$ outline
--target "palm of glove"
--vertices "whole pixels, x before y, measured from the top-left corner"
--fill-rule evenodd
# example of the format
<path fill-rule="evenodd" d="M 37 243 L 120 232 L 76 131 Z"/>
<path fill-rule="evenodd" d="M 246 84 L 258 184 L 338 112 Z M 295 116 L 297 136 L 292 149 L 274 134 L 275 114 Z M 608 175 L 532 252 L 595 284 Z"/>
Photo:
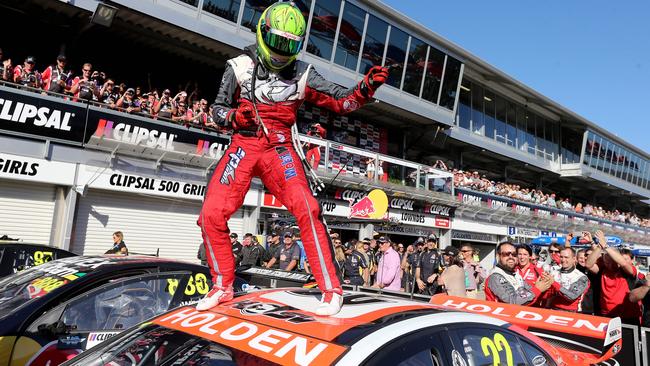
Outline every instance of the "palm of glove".
<path fill-rule="evenodd" d="M 385 83 L 389 75 L 389 71 L 388 68 L 380 66 L 373 66 L 368 72 L 365 78 L 369 86 L 374 90 Z"/>

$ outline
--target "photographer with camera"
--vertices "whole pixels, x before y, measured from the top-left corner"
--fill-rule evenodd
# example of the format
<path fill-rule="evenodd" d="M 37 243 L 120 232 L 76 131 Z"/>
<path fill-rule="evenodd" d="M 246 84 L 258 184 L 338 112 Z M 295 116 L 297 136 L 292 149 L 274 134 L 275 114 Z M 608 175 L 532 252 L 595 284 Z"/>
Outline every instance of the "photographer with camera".
<path fill-rule="evenodd" d="M 311 165 L 315 171 L 317 170 L 321 157 L 320 146 L 315 144 L 311 144 L 307 143 L 307 151 L 305 155 L 307 163 Z M 315 123 L 311 124 L 307 133 L 308 136 L 314 136 L 326 139 L 326 130 L 319 123 Z"/>
<path fill-rule="evenodd" d="M 41 76 L 43 88 L 45 91 L 55 93 L 62 94 L 71 88 L 66 84 L 72 72 L 64 70 L 67 62 L 66 56 L 61 54 L 56 58 L 56 65 L 50 65 L 42 72 Z"/>
<path fill-rule="evenodd" d="M 14 69 L 14 74 L 13 79 L 14 83 L 22 85 L 27 87 L 34 88 L 40 88 L 40 74 L 34 70 L 35 60 L 33 56 L 28 56 L 25 61 L 23 66 L 17 65 Z"/>
<path fill-rule="evenodd" d="M 2 60 L 3 56 L 3 51 L 0 47 L 0 81 L 11 81 L 10 77 L 12 70 L 12 63 L 11 59 Z"/>
<path fill-rule="evenodd" d="M 170 96 L 171 93 L 169 89 L 165 89 L 161 97 L 157 102 L 154 107 L 153 111 L 159 118 L 172 119 L 172 113 L 173 105 L 172 100 Z"/>
<path fill-rule="evenodd" d="M 93 72 L 91 63 L 85 63 L 82 67 L 82 77 L 77 76 L 73 79 L 72 85 L 69 91 L 73 94 L 76 100 L 80 99 L 89 100 L 97 100 L 100 96 L 97 82 L 100 76 L 98 72 Z"/>
<path fill-rule="evenodd" d="M 141 111 L 139 100 L 135 99 L 135 90 L 132 88 L 128 88 L 127 90 L 117 102 L 116 107 L 128 113 L 136 113 Z"/>
<path fill-rule="evenodd" d="M 105 82 L 100 91 L 100 102 L 107 104 L 109 108 L 114 109 L 118 100 L 120 96 L 119 92 L 114 88 L 115 84 L 113 80 L 109 78 Z"/>

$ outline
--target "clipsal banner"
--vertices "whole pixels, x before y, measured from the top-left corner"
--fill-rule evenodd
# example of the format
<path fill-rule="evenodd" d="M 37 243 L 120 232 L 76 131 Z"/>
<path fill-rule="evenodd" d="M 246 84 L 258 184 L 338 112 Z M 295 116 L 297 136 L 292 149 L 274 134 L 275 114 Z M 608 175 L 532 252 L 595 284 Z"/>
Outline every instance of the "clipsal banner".
<path fill-rule="evenodd" d="M 54 139 L 64 142 L 79 144 L 83 142 L 86 112 L 82 104 L 68 102 L 55 98 L 4 87 L 0 87 L 0 133 L 28 135 L 35 138 L 46 139 Z"/>
<path fill-rule="evenodd" d="M 117 143 L 124 145 L 136 145 L 169 152 L 189 153 L 216 159 L 220 157 L 229 144 L 229 140 L 223 136 L 211 134 L 194 129 L 180 126 L 168 122 L 160 121 L 155 122 L 151 119 L 93 107 L 89 107 L 88 114 L 88 126 L 86 130 L 86 147 L 97 145 L 111 147 Z"/>

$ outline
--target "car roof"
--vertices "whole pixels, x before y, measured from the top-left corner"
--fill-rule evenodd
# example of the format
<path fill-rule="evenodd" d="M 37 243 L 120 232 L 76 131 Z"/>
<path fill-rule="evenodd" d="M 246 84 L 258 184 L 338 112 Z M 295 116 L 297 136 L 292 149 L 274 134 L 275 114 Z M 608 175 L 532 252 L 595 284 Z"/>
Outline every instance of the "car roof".
<path fill-rule="evenodd" d="M 296 348 L 289 354 L 295 356 L 295 363 L 299 364 L 306 360 L 315 361 L 319 364 L 329 364 L 340 358 L 357 342 L 363 343 L 374 337 L 373 333 L 390 327 L 402 335 L 420 328 L 453 323 L 473 323 L 480 322 L 497 326 L 508 326 L 506 321 L 481 315 L 439 309 L 434 305 L 380 294 L 346 291 L 344 305 L 338 314 L 328 317 L 316 316 L 314 311 L 320 300 L 320 291 L 296 288 L 264 290 L 242 296 L 204 312 L 199 312 L 193 307 L 179 308 L 153 319 L 153 323 L 188 333 L 226 345 L 275 362 L 287 363 L 287 359 L 273 359 L 277 355 L 287 355 L 291 346 Z M 283 337 L 273 337 L 281 340 L 275 343 L 275 352 L 264 352 L 265 347 L 254 347 L 255 339 L 262 337 L 269 332 L 282 333 Z M 230 332 L 241 333 L 241 329 L 254 329 L 260 333 L 256 337 L 252 331 L 250 339 L 223 337 Z M 387 337 L 376 338 L 375 346 L 382 344 Z M 317 357 L 311 353 L 318 349 Z M 409 323 L 407 327 L 400 326 Z"/>

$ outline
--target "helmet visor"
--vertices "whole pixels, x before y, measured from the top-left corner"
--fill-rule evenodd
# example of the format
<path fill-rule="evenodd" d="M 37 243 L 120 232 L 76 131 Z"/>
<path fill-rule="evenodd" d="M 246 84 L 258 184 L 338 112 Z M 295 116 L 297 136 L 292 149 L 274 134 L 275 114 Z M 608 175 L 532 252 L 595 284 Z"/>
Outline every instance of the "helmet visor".
<path fill-rule="evenodd" d="M 280 55 L 291 56 L 298 54 L 302 47 L 304 37 L 292 34 L 291 33 L 271 28 L 271 29 L 262 29 L 262 36 L 265 43 L 272 51 Z"/>

